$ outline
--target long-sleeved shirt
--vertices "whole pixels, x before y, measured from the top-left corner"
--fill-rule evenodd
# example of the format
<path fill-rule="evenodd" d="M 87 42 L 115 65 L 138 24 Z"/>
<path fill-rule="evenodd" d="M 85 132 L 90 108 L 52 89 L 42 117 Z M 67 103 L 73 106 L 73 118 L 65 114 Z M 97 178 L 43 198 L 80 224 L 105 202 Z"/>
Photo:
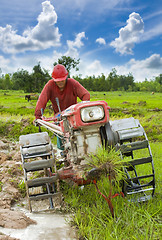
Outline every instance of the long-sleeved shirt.
<path fill-rule="evenodd" d="M 41 113 L 41 108 L 45 109 L 47 102 L 50 100 L 52 104 L 53 109 L 55 114 L 60 111 L 59 110 L 56 102 L 56 98 L 58 98 L 61 111 L 65 110 L 68 107 L 72 105 L 77 103 L 77 97 L 79 97 L 82 101 L 86 101 L 90 100 L 90 95 L 88 91 L 77 81 L 75 79 L 69 78 L 68 78 L 64 89 L 61 91 L 54 81 L 53 79 L 49 80 L 45 86 L 44 87 L 40 95 L 36 105 L 35 114 L 36 119 L 40 118 L 42 114 Z"/>

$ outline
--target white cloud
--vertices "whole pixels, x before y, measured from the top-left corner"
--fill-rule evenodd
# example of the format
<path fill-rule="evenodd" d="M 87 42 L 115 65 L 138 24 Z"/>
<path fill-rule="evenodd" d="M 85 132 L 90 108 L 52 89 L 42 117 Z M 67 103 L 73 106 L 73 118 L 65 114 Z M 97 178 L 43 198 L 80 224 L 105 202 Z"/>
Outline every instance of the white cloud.
<path fill-rule="evenodd" d="M 1 69 L 3 74 L 4 72 L 7 73 L 8 71 L 8 67 L 10 64 L 10 59 L 7 59 L 0 55 L 0 71 Z M 1 70 L 0 72 L 1 74 Z"/>
<path fill-rule="evenodd" d="M 27 70 L 30 74 L 31 73 L 34 66 L 38 64 L 39 61 L 41 66 L 41 67 L 49 71 L 49 74 L 53 73 L 52 72 L 53 67 L 53 63 L 59 59 L 62 55 L 62 54 L 55 51 L 47 55 L 35 53 L 31 54 L 27 54 L 20 56 L 13 55 L 8 58 L 6 58 L 2 56 L 0 56 L 0 69 L 2 70 L 2 74 L 11 73 L 13 73 L 21 69 Z"/>
<path fill-rule="evenodd" d="M 88 60 L 85 58 L 80 61 L 79 67 L 79 71 L 77 72 L 72 71 L 71 74 L 75 76 L 77 73 L 77 75 L 81 74 L 83 78 L 84 77 L 89 76 L 93 76 L 93 75 L 97 77 L 98 76 L 102 74 L 102 73 L 106 76 L 108 75 L 112 68 L 112 66 L 107 66 L 105 67 L 100 61 L 96 59 L 93 61 Z"/>
<path fill-rule="evenodd" d="M 50 3 L 50 1 L 45 1 L 43 2 L 42 3 L 42 11 L 38 17 L 38 19 L 37 17 L 38 23 L 35 27 L 26 29 L 23 34 L 22 36 L 17 34 L 17 31 L 13 29 L 11 25 L 7 25 L 6 27 L 0 27 L 0 47 L 2 51 L 9 53 L 17 53 L 27 51 L 27 50 L 32 51 L 44 49 L 46 49 L 53 46 L 57 46 L 60 44 L 60 40 L 61 34 L 59 34 L 59 29 L 55 25 L 57 22 L 57 15 L 55 11 L 53 6 Z"/>
<path fill-rule="evenodd" d="M 141 41 L 147 41 L 155 37 L 162 35 L 162 24 L 160 21 L 160 23 L 154 26 L 150 29 L 145 32 L 144 33 L 142 37 L 141 36 Z"/>
<path fill-rule="evenodd" d="M 117 70 L 118 74 L 126 74 L 126 75 L 130 72 L 132 73 L 136 81 L 141 82 L 145 80 L 146 77 L 148 80 L 152 79 L 156 76 L 157 76 L 161 73 L 162 65 L 162 56 L 161 58 L 160 54 L 154 54 L 150 56 L 150 57 L 143 60 L 138 60 L 132 59 L 127 63 L 125 65 L 119 66 L 115 66 L 115 67 Z"/>
<path fill-rule="evenodd" d="M 162 65 L 162 57 L 158 54 L 154 54 L 147 58 L 142 60 L 138 60 L 132 59 L 124 65 L 103 65 L 100 61 L 96 59 L 92 61 L 86 59 L 81 59 L 79 66 L 79 72 L 71 71 L 71 75 L 81 74 L 82 77 L 95 75 L 97 77 L 103 73 L 106 77 L 112 70 L 112 68 L 116 68 L 117 74 L 121 75 L 122 74 L 127 75 L 130 73 L 132 73 L 135 79 L 135 81 L 140 82 L 144 81 L 146 77 L 148 80 L 152 79 L 157 76 L 161 73 Z M 12 73 L 18 70 L 17 67 L 18 65 L 20 69 L 24 69 L 31 72 L 33 67 L 39 62 L 41 63 L 41 67 L 49 70 L 49 74 L 51 74 L 53 67 L 53 63 L 59 59 L 63 54 L 55 51 L 50 55 L 46 56 L 38 54 L 28 55 L 21 57 L 17 57 L 13 56 L 8 59 L 0 55 L 0 65 L 3 73 Z"/>
<path fill-rule="evenodd" d="M 158 54 L 154 54 L 147 58 L 142 60 L 138 60 L 132 59 L 128 62 L 126 64 L 120 65 L 114 65 L 108 64 L 110 65 L 104 65 L 98 60 L 97 59 L 92 62 L 88 60 L 84 59 L 85 60 L 82 59 L 79 65 L 79 72 L 72 72 L 73 75 L 80 74 L 83 76 L 81 77 L 90 76 L 96 76 L 96 77 L 102 74 L 103 73 L 107 78 L 108 74 L 112 71 L 112 68 L 115 68 L 117 70 L 117 74 L 120 75 L 127 75 L 131 72 L 136 82 L 141 82 L 145 80 L 146 77 L 148 80 L 153 79 L 160 74 L 161 74 L 162 64 L 162 57 Z"/>
<path fill-rule="evenodd" d="M 96 60 L 91 63 L 92 64 L 87 65 L 87 67 L 86 71 L 87 71 L 89 76 L 96 75 L 97 73 L 101 73 L 102 69 L 102 66 L 99 60 Z"/>
<path fill-rule="evenodd" d="M 80 49 L 84 44 L 81 40 L 86 39 L 85 34 L 85 32 L 81 32 L 76 35 L 74 41 L 67 40 L 67 45 L 68 49 L 66 52 L 62 51 L 63 52 L 57 52 L 56 50 L 52 52 L 47 54 L 42 52 L 42 54 L 34 53 L 32 53 L 32 55 L 25 54 L 25 56 L 18 56 L 14 55 L 12 56 L 8 59 L 1 56 L 0 59 L 0 66 L 2 70 L 3 73 L 12 73 L 18 70 L 18 68 L 20 69 L 24 69 L 30 72 L 31 72 L 33 67 L 39 62 L 40 62 L 41 66 L 42 67 L 49 71 L 49 73 L 52 72 L 53 67 L 53 63 L 57 61 L 63 55 L 72 57 L 73 58 L 79 58 L 79 54 L 78 49 Z"/>
<path fill-rule="evenodd" d="M 138 13 L 137 13 L 134 12 L 129 15 L 129 19 L 127 21 L 127 25 L 119 30 L 119 37 L 110 43 L 110 46 L 114 47 L 117 53 L 118 52 L 122 54 L 133 54 L 133 52 L 132 50 L 136 42 L 137 43 L 138 43 L 140 39 L 140 37 L 144 30 L 144 23 L 142 19 Z"/>
<path fill-rule="evenodd" d="M 106 43 L 105 39 L 100 37 L 101 38 L 96 39 L 96 42 L 102 45 L 102 44 L 105 45 L 106 45 Z"/>
<path fill-rule="evenodd" d="M 78 50 L 80 48 L 85 44 L 82 42 L 82 38 L 83 39 L 87 38 L 85 36 L 85 32 L 82 32 L 77 34 L 75 39 L 74 41 L 68 40 L 67 41 L 68 50 L 67 51 L 65 54 L 67 56 L 69 56 L 73 58 L 78 58 L 79 55 Z"/>
<path fill-rule="evenodd" d="M 34 55 L 20 57 L 14 56 L 14 55 L 8 58 L 0 57 L 0 68 L 2 69 L 2 73 L 4 74 L 9 73 L 13 73 L 17 71 L 19 69 L 23 69 L 28 71 L 31 72 L 33 67 L 40 61 L 38 57 L 37 56 L 33 54 Z"/>

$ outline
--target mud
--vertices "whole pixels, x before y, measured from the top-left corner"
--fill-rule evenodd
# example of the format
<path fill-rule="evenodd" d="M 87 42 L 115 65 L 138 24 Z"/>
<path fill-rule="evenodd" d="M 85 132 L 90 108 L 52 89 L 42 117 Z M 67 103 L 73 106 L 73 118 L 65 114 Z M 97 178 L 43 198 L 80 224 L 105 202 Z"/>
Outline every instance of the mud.
<path fill-rule="evenodd" d="M 0 227 L 0 232 L 10 237 L 22 240 L 69 240 L 73 240 L 77 239 L 75 231 L 68 223 L 67 221 L 69 220 L 69 215 L 67 215 L 56 213 L 51 212 L 45 213 L 30 213 L 26 211 L 25 214 L 29 219 L 33 219 L 31 220 L 37 223 L 35 224 L 30 225 L 24 229 L 18 229 L 4 228 Z"/>
<path fill-rule="evenodd" d="M 25 228 L 30 225 L 32 224 L 36 224 L 38 222 L 34 221 L 25 215 L 23 212 L 11 210 L 9 209 L 0 209 L 0 225 L 4 228 L 17 229 L 21 229 Z"/>
<path fill-rule="evenodd" d="M 5 139 L 1 139 L 0 142 L 0 239 L 3 240 L 47 240 L 73 240 L 77 239 L 76 231 L 69 225 L 70 216 L 62 214 L 59 210 L 59 201 L 57 204 L 57 213 L 56 211 L 39 212 L 35 213 L 35 212 L 30 213 L 28 210 L 27 199 L 23 197 L 19 188 L 18 185 L 24 178 L 23 171 L 21 163 L 21 158 L 18 143 L 11 142 Z M 39 206 L 44 207 L 42 203 L 39 203 Z M 37 208 L 38 212 L 40 210 Z M 44 204 L 46 205 L 46 201 Z"/>

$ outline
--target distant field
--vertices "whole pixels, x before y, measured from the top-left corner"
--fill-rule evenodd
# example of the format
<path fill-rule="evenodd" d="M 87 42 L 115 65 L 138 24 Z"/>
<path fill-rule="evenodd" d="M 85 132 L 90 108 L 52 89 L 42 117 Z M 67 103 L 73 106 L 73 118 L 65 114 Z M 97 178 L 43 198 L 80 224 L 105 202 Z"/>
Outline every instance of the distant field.
<path fill-rule="evenodd" d="M 161 123 L 162 115 L 162 93 L 155 93 L 153 96 L 151 93 L 141 92 L 90 92 L 91 96 L 91 101 L 100 100 L 105 100 L 110 107 L 110 119 L 112 120 L 122 118 L 126 118 L 133 117 L 139 119 L 141 124 L 142 124 L 146 131 L 150 140 L 157 141 L 162 141 L 162 127 Z M 10 91 L 0 90 L 0 121 L 5 122 L 12 121 L 19 122 L 23 119 L 29 118 L 32 121 L 34 118 L 34 112 L 36 104 L 36 100 L 32 100 L 28 102 L 25 98 L 26 94 L 22 91 Z M 50 104 L 49 102 L 45 111 L 45 116 L 52 116 L 53 114 L 52 110 L 49 108 Z"/>

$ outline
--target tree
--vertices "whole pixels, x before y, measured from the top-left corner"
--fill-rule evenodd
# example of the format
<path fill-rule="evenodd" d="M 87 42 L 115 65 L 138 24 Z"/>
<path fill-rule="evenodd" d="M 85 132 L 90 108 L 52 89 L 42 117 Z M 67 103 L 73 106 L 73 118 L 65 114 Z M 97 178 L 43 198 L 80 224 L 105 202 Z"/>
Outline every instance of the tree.
<path fill-rule="evenodd" d="M 130 72 L 127 76 L 123 76 L 123 80 L 125 80 L 121 82 L 121 86 L 122 86 L 125 88 L 123 89 L 127 91 L 129 88 L 129 91 L 134 89 L 135 83 L 134 82 L 134 78 L 132 74 Z"/>
<path fill-rule="evenodd" d="M 40 61 L 38 64 L 33 67 L 33 72 L 31 76 L 33 81 L 33 88 L 34 92 L 41 92 L 42 89 L 49 79 L 51 78 L 48 72 L 48 71 L 45 70 L 41 68 L 40 63 Z"/>
<path fill-rule="evenodd" d="M 4 85 L 5 89 L 12 89 L 12 83 L 10 77 L 10 75 L 9 74 L 5 74 L 4 81 Z"/>
<path fill-rule="evenodd" d="M 106 80 L 107 82 L 107 88 L 109 92 L 110 90 L 113 91 L 118 89 L 119 85 L 119 83 L 118 79 L 119 81 L 118 77 L 117 72 L 115 68 L 114 69 L 113 67 L 112 72 L 110 72 Z"/>
<path fill-rule="evenodd" d="M 0 67 L 0 89 L 5 89 L 4 82 L 4 76 L 2 75 L 2 71 Z"/>
<path fill-rule="evenodd" d="M 104 74 L 103 75 L 103 72 L 101 76 L 98 76 L 97 81 L 97 87 L 98 91 L 105 91 L 106 89 L 106 82 Z"/>
<path fill-rule="evenodd" d="M 1 76 L 0 78 L 0 89 L 5 89 L 4 82 L 4 80 Z"/>
<path fill-rule="evenodd" d="M 155 78 L 155 81 L 159 83 L 161 86 L 162 84 L 162 74 L 159 75 L 159 76 Z"/>
<path fill-rule="evenodd" d="M 64 65 L 67 70 L 69 74 L 69 78 L 70 76 L 70 71 L 71 69 L 75 69 L 77 71 L 80 69 L 77 67 L 80 62 L 80 59 L 76 60 L 74 59 L 76 58 L 72 58 L 68 56 L 69 57 L 65 56 L 62 56 L 62 57 L 58 59 L 58 62 L 54 62 L 53 66 L 54 64 L 54 66 L 58 64 L 60 64 Z"/>
<path fill-rule="evenodd" d="M 32 92 L 33 90 L 33 84 L 31 76 L 28 72 L 28 71 L 21 69 L 14 73 L 12 77 L 13 87 L 14 90 L 24 90 L 24 92 Z"/>

